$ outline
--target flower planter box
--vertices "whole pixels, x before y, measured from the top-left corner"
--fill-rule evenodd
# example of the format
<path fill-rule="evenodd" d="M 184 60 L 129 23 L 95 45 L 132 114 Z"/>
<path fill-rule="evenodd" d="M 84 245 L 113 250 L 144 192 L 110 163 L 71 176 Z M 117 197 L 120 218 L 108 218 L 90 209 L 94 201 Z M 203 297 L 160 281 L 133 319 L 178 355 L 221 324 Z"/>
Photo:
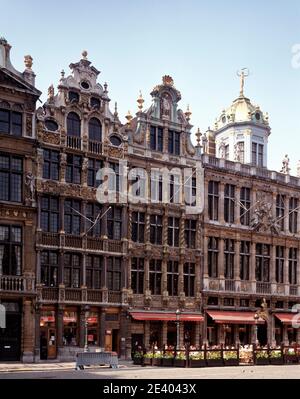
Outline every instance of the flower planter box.
<path fill-rule="evenodd" d="M 281 365 L 285 362 L 283 362 L 283 358 L 281 357 L 279 358 L 270 358 L 270 364 L 273 365 Z"/>
<path fill-rule="evenodd" d="M 298 363 L 298 359 L 297 355 L 287 354 L 289 355 L 285 355 L 284 358 L 284 362 L 287 364 L 293 364 Z"/>
<path fill-rule="evenodd" d="M 201 359 L 197 360 L 190 360 L 190 366 L 191 368 L 195 368 L 206 367 L 206 361 L 204 359 Z"/>
<path fill-rule="evenodd" d="M 144 358 L 144 365 L 149 366 L 153 365 L 152 364 L 152 360 L 154 359 L 150 358 Z"/>
<path fill-rule="evenodd" d="M 239 360 L 237 359 L 224 359 L 224 365 L 227 366 L 239 366 Z"/>
<path fill-rule="evenodd" d="M 268 358 L 256 358 L 255 363 L 257 365 L 269 365 L 270 363 Z"/>
<path fill-rule="evenodd" d="M 160 364 L 164 367 L 172 367 L 173 365 L 173 358 L 163 358 L 162 360 L 162 364 Z"/>
<path fill-rule="evenodd" d="M 162 360 L 161 358 L 153 358 L 152 361 L 152 366 L 161 366 Z"/>
<path fill-rule="evenodd" d="M 186 361 L 184 360 L 178 359 L 174 359 L 174 366 L 177 367 L 185 367 Z"/>
<path fill-rule="evenodd" d="M 207 366 L 212 367 L 219 367 L 224 366 L 224 363 L 222 359 L 207 359 Z"/>

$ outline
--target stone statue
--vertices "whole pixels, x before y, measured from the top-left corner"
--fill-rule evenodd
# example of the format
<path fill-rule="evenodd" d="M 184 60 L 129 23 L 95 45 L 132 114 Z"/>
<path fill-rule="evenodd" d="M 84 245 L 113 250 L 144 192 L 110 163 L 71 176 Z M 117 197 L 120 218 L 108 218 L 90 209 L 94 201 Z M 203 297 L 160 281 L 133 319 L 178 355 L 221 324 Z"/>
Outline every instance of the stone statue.
<path fill-rule="evenodd" d="M 170 113 L 171 109 L 170 101 L 167 95 L 165 95 L 162 99 L 162 112 L 163 116 L 165 116 L 170 117 Z"/>
<path fill-rule="evenodd" d="M 278 222 L 273 218 L 272 211 L 272 204 L 267 203 L 265 199 L 257 201 L 257 205 L 253 212 L 253 216 L 250 222 L 250 227 L 255 231 L 265 231 L 270 230 L 274 234 L 280 234 L 280 226 Z"/>
<path fill-rule="evenodd" d="M 35 183 L 35 179 L 34 175 L 30 172 L 28 172 L 25 177 L 25 183 L 26 187 L 28 187 L 29 192 L 30 196 L 30 200 L 33 201 L 34 201 Z"/>
<path fill-rule="evenodd" d="M 241 153 L 240 144 L 238 143 L 237 142 L 234 146 L 234 161 L 236 162 L 240 162 L 241 160 Z"/>
<path fill-rule="evenodd" d="M 290 161 L 288 155 L 286 154 L 282 162 L 282 168 L 280 172 L 285 174 L 289 174 L 290 171 L 289 164 Z"/>
<path fill-rule="evenodd" d="M 208 151 L 208 147 L 207 149 L 208 143 L 208 141 L 206 133 L 204 133 L 204 135 L 202 137 L 202 142 L 203 152 L 205 155 Z"/>
<path fill-rule="evenodd" d="M 33 68 L 32 67 L 33 62 L 33 58 L 29 55 L 25 55 L 24 58 L 25 67 L 29 69 Z"/>
<path fill-rule="evenodd" d="M 224 140 L 222 140 L 220 145 L 219 148 L 219 157 L 223 159 L 225 159 L 226 153 L 226 146 Z"/>
<path fill-rule="evenodd" d="M 88 158 L 84 158 L 82 164 L 82 170 L 85 174 L 87 172 L 88 168 L 89 160 Z"/>
<path fill-rule="evenodd" d="M 53 100 L 54 96 L 54 89 L 53 84 L 49 86 L 48 91 L 48 99 L 49 101 Z"/>

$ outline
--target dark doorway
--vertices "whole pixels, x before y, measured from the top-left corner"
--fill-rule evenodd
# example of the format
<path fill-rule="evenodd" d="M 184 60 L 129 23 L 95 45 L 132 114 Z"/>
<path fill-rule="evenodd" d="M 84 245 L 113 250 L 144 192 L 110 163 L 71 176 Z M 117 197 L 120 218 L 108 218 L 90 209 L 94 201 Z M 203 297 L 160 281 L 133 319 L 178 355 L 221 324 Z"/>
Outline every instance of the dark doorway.
<path fill-rule="evenodd" d="M 262 325 L 258 325 L 257 338 L 260 345 L 263 346 L 267 345 L 268 341 L 267 332 L 267 325 L 265 324 L 260 324 Z"/>
<path fill-rule="evenodd" d="M 4 329 L 0 328 L 0 361 L 19 361 L 21 354 L 21 314 L 18 303 L 2 303 L 6 309 L 6 328 Z"/>
<path fill-rule="evenodd" d="M 140 350 L 141 347 L 142 349 L 144 339 L 144 335 L 142 334 L 132 334 L 131 345 L 131 355 L 133 360 L 134 354 L 134 353 Z"/>

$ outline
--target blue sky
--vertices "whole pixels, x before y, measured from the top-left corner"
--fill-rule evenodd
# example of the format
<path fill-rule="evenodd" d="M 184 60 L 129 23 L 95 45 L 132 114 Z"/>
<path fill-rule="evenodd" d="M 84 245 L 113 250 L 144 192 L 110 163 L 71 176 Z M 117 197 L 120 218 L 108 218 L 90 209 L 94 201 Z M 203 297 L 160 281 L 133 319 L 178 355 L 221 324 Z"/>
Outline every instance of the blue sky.
<path fill-rule="evenodd" d="M 42 100 L 44 101 L 48 86 L 52 83 L 56 86 L 62 69 L 68 72 L 68 65 L 79 60 L 83 49 L 88 50 L 88 57 L 101 72 L 99 79 L 100 83 L 107 81 L 112 105 L 117 101 L 120 119 L 124 122 L 128 108 L 133 113 L 137 111 L 136 99 L 141 88 L 147 107 L 150 103 L 150 92 L 165 73 L 171 75 L 182 96 L 180 106 L 184 111 L 189 103 L 195 132 L 198 126 L 204 131 L 212 125 L 222 109 L 228 106 L 238 95 L 240 86 L 235 73 L 239 68 L 248 67 L 252 73 L 245 83 L 245 93 L 255 104 L 259 104 L 264 112 L 268 112 L 272 129 L 268 153 L 270 169 L 279 170 L 283 156 L 287 153 L 291 160 L 292 173 L 296 173 L 296 164 L 300 157 L 300 99 L 299 95 L 300 68 L 292 68 L 292 46 L 300 42 L 300 0 L 254 0 L 250 1 L 232 0 L 184 0 L 124 0 L 48 1 L 28 0 L 23 2 L 15 0 L 0 0 L 0 36 L 4 36 L 12 46 L 12 58 L 15 68 L 23 70 L 23 56 L 30 53 L 34 59 L 33 68 L 37 75 L 36 85 L 43 93 Z"/>

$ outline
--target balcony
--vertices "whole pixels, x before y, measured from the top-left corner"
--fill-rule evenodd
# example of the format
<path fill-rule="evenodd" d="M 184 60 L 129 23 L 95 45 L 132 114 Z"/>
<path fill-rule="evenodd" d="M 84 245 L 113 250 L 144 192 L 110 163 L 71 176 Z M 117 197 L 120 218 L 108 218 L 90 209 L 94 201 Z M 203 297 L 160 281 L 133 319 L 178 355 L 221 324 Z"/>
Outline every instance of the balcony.
<path fill-rule="evenodd" d="M 67 147 L 74 149 L 81 150 L 81 139 L 80 137 L 72 136 L 67 136 Z"/>
<path fill-rule="evenodd" d="M 225 280 L 225 291 L 235 292 L 236 291 L 235 286 L 235 281 L 233 280 Z"/>
<path fill-rule="evenodd" d="M 122 292 L 118 291 L 112 291 L 104 289 L 95 290 L 91 289 L 81 288 L 70 288 L 42 287 L 41 290 L 40 299 L 42 302 L 67 303 L 69 302 L 81 304 L 94 304 L 92 303 L 102 304 L 106 303 L 111 304 L 115 304 L 119 305 L 122 304 Z"/>
<path fill-rule="evenodd" d="M 22 277 L 23 276 L 0 276 L 0 291 L 9 292 L 30 293 L 34 293 L 35 289 L 34 284 L 34 279 Z"/>
<path fill-rule="evenodd" d="M 256 293 L 259 294 L 271 294 L 271 284 L 267 282 L 256 282 Z"/>
<path fill-rule="evenodd" d="M 88 151 L 93 154 L 101 154 L 102 152 L 102 143 L 98 141 L 89 140 L 88 143 Z"/>
<path fill-rule="evenodd" d="M 58 247 L 60 242 L 59 234 L 55 233 L 42 232 L 38 232 L 37 235 L 37 244 L 45 246 L 53 246 Z"/>
<path fill-rule="evenodd" d="M 298 296 L 298 287 L 295 285 L 290 285 L 289 290 L 289 295 L 292 296 Z"/>

